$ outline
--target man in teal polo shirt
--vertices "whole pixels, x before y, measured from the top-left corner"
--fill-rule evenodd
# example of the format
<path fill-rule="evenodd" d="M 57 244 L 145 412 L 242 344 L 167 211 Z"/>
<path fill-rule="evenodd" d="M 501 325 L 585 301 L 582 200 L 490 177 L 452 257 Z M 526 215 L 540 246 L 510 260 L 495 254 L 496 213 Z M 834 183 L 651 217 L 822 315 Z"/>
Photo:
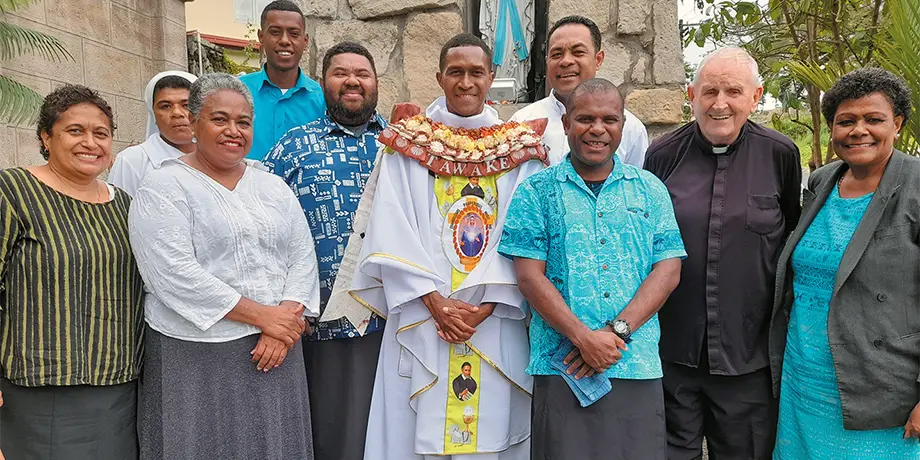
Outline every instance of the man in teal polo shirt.
<path fill-rule="evenodd" d="M 321 86 L 302 72 L 299 64 L 308 41 L 305 31 L 305 21 L 301 9 L 291 0 L 275 0 L 266 6 L 261 15 L 258 38 L 267 61 L 261 71 L 242 76 L 241 80 L 252 92 L 255 108 L 253 144 L 247 157 L 251 159 L 262 160 L 281 137 L 292 128 L 310 123 L 324 115 L 326 106 Z"/>
<path fill-rule="evenodd" d="M 667 188 L 653 174 L 622 162 L 615 154 L 620 142 L 624 117 L 622 96 L 608 80 L 592 79 L 579 84 L 570 94 L 562 120 L 571 153 L 559 164 L 532 175 L 517 188 L 509 207 L 498 252 L 513 258 L 519 288 L 535 312 L 530 329 L 531 350 L 528 371 L 534 377 L 531 458 L 545 460 L 589 459 L 628 460 L 666 460 L 666 443 L 661 363 L 658 352 L 659 330 L 657 312 L 678 283 L 682 260 L 686 255 Z"/>

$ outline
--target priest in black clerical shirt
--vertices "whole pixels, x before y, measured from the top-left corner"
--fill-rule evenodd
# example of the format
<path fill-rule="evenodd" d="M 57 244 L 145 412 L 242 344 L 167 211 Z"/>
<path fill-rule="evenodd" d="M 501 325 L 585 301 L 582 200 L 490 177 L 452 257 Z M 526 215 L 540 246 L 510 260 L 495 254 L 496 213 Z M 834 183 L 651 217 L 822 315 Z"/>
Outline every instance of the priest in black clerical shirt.
<path fill-rule="evenodd" d="M 748 120 L 763 94 L 755 60 L 739 47 L 716 50 L 703 60 L 688 93 L 696 120 L 655 141 L 647 151 L 645 168 L 659 177 L 670 191 L 688 257 L 684 262 L 679 285 L 659 313 L 661 331 L 660 350 L 663 366 L 669 460 L 693 459 L 702 457 L 702 440 L 705 435 L 711 457 L 718 458 L 770 459 L 775 437 L 777 403 L 772 395 L 767 350 L 767 338 L 777 257 L 799 217 L 802 173 L 798 148 L 788 137 Z"/>

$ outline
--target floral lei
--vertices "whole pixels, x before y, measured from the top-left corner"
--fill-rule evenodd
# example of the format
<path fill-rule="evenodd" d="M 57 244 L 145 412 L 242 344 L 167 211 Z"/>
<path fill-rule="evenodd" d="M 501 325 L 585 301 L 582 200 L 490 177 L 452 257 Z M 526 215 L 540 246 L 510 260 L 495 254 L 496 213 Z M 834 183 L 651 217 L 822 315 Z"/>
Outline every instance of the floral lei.
<path fill-rule="evenodd" d="M 547 155 L 542 142 L 542 134 L 546 124 L 546 119 L 524 122 L 512 122 L 475 129 L 454 128 L 432 120 L 421 114 L 389 125 L 380 135 L 380 142 L 394 150 L 418 161 L 425 167 L 439 175 L 474 176 L 486 176 L 514 168 L 524 162 L 535 158 L 547 164 Z"/>

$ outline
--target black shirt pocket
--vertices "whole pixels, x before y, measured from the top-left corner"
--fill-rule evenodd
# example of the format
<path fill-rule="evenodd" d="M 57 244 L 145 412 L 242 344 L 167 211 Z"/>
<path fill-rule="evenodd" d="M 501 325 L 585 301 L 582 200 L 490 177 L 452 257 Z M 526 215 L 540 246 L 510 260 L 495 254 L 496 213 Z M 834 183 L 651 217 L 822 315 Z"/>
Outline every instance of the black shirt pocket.
<path fill-rule="evenodd" d="M 783 221 L 781 210 L 778 202 L 778 198 L 774 195 L 760 195 L 748 194 L 748 204 L 746 212 L 746 228 L 750 231 L 760 234 L 768 234 L 774 232 L 782 225 Z"/>

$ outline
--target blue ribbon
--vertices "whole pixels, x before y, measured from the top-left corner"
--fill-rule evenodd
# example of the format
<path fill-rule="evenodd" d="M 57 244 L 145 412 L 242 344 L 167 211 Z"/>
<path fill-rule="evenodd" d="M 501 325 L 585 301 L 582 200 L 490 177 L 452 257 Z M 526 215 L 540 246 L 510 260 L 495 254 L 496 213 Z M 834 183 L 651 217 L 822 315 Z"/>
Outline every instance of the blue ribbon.
<path fill-rule="evenodd" d="M 519 13 L 515 0 L 499 0 L 499 14 L 496 25 L 496 35 L 494 48 L 493 65 L 499 66 L 504 62 L 505 44 L 507 37 L 507 23 L 510 18 L 510 24 L 514 41 L 514 49 L 519 61 L 525 61 L 529 54 L 523 28 L 520 20 Z"/>

